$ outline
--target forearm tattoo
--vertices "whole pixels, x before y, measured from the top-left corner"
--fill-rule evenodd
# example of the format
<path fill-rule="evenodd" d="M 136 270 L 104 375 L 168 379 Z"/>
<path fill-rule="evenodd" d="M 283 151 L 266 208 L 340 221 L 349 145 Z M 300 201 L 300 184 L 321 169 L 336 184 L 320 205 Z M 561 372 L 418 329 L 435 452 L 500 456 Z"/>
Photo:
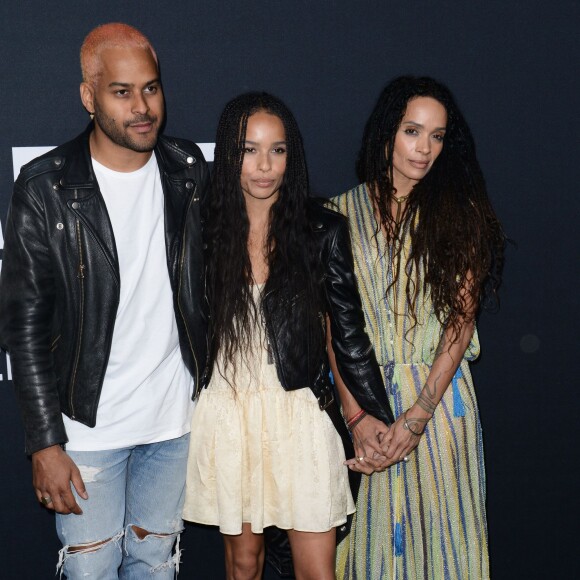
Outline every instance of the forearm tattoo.
<path fill-rule="evenodd" d="M 443 334 L 440 340 L 434 355 L 433 363 L 434 362 L 443 354 L 447 340 L 446 342 L 446 336 L 447 335 Z"/>
<path fill-rule="evenodd" d="M 441 376 L 440 372 L 433 382 L 433 386 L 430 385 L 429 382 L 426 383 L 417 400 L 417 404 L 425 411 L 428 413 L 433 414 L 435 411 L 437 403 L 437 386 Z"/>
<path fill-rule="evenodd" d="M 435 380 L 434 379 L 433 387 L 429 386 L 429 382 L 426 382 L 425 386 L 422 392 L 426 392 L 429 398 L 431 399 L 435 399 L 437 392 L 437 384 L 441 376 L 441 372 L 439 374 Z"/>
<path fill-rule="evenodd" d="M 424 393 L 425 388 L 420 394 L 416 402 L 418 406 L 422 408 L 426 412 L 430 414 L 434 413 L 436 405 L 432 403 Z"/>
<path fill-rule="evenodd" d="M 441 373 L 439 373 L 437 377 L 433 380 L 432 385 L 427 381 L 416 402 L 417 405 L 426 412 L 432 415 L 434 414 L 438 401 L 438 383 L 441 377 Z M 434 356 L 434 362 L 442 355 L 445 350 L 447 341 L 445 332 L 441 337 Z"/>

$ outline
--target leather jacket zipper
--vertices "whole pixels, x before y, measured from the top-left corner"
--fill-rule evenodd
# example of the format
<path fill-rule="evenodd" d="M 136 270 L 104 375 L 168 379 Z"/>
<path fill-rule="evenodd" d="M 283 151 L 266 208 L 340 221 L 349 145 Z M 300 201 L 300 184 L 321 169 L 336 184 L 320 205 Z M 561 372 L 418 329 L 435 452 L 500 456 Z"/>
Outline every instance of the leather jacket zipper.
<path fill-rule="evenodd" d="M 178 297 L 177 301 L 180 314 L 185 327 L 189 345 L 195 364 L 196 369 L 195 382 L 195 386 L 196 392 L 199 388 L 200 378 L 199 367 L 192 343 L 188 325 L 181 306 L 181 294 L 183 266 L 185 258 L 186 226 L 185 224 L 182 239 L 179 274 L 178 281 Z M 196 184 L 187 206 L 185 222 L 187 224 L 187 216 L 191 208 L 192 203 L 195 199 L 197 188 L 197 184 Z"/>
<path fill-rule="evenodd" d="M 76 348 L 75 360 L 69 390 L 69 402 L 71 419 L 74 419 L 74 410 L 73 399 L 74 389 L 80 356 L 84 318 L 84 288 L 85 266 L 83 259 L 83 252 L 81 238 L 81 228 L 80 221 L 77 217 L 76 222 L 76 236 L 79 261 L 77 276 L 80 288 L 80 310 L 78 326 L 78 336 Z M 75 199 L 78 197 L 76 189 L 75 191 Z"/>

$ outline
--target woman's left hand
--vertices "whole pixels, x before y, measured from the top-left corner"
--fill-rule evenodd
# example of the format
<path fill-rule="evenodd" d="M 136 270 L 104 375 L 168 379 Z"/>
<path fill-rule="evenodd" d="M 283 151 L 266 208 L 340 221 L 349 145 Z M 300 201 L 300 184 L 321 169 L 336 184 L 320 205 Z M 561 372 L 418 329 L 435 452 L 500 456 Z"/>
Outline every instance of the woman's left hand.
<path fill-rule="evenodd" d="M 388 460 L 391 460 L 393 463 L 406 460 L 411 452 L 416 448 L 420 441 L 421 437 L 412 433 L 405 426 L 405 421 L 404 414 L 401 414 L 392 425 L 381 443 L 381 447 Z"/>

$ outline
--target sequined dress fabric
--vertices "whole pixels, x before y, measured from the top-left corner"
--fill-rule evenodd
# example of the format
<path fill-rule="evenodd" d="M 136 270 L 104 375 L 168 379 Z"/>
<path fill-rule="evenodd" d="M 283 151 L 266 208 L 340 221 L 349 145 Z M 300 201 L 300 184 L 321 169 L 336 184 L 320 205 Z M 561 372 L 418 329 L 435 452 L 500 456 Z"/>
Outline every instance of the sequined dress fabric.
<path fill-rule="evenodd" d="M 473 384 L 468 363 L 479 355 L 479 342 L 476 332 L 457 371 L 416 449 L 410 454 L 408 463 L 399 463 L 382 473 L 363 478 L 357 501 L 357 509 L 349 537 L 339 545 L 337 557 L 337 578 L 365 580 L 393 579 L 400 580 L 473 580 L 489 578 L 485 500 L 485 478 L 481 428 Z M 424 293 L 420 282 L 417 300 L 417 325 L 406 312 L 405 288 L 409 274 L 415 283 L 422 280 L 422 271 L 417 275 L 401 270 L 397 284 L 386 292 L 393 273 L 389 269 L 390 255 L 381 231 L 376 237 L 376 221 L 366 186 L 360 185 L 333 200 L 341 212 L 349 218 L 356 274 L 364 309 L 368 333 L 384 373 L 391 377 L 391 386 L 388 396 L 396 417 L 413 404 L 426 382 L 442 332 L 428 293 Z M 403 237 L 403 264 L 410 251 L 409 235 Z"/>
<path fill-rule="evenodd" d="M 251 348 L 232 362 L 236 369 L 235 377 L 224 370 L 223 359 L 218 357 L 223 374 L 215 367 L 208 388 L 202 391 L 193 415 L 188 465 L 184 518 L 189 521 L 218 526 L 223 534 L 241 534 L 243 522 L 250 523 L 253 533 L 261 533 L 265 527 L 275 525 L 279 528 L 310 532 L 322 532 L 345 523 L 347 514 L 354 513 L 354 504 L 350 491 L 342 441 L 326 412 L 321 411 L 313 392 L 307 388 L 286 392 L 278 380 L 275 366 L 269 358 L 263 325 L 259 319 L 254 326 Z M 253 299 L 259 304 L 261 286 L 253 286 Z M 222 375 L 227 373 L 230 382 Z"/>

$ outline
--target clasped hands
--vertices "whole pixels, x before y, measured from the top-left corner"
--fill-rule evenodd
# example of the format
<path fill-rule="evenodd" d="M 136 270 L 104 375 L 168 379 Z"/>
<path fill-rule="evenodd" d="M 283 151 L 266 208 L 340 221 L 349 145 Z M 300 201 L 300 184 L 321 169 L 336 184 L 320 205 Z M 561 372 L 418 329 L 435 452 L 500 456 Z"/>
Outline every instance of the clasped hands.
<path fill-rule="evenodd" d="M 369 475 L 374 472 L 380 472 L 394 464 L 404 460 L 413 451 L 420 441 L 420 436 L 412 433 L 406 428 L 404 416 L 400 415 L 394 423 L 389 427 L 382 422 L 370 415 L 366 415 L 352 430 L 353 441 L 355 452 L 355 457 L 344 461 L 349 469 Z"/>

